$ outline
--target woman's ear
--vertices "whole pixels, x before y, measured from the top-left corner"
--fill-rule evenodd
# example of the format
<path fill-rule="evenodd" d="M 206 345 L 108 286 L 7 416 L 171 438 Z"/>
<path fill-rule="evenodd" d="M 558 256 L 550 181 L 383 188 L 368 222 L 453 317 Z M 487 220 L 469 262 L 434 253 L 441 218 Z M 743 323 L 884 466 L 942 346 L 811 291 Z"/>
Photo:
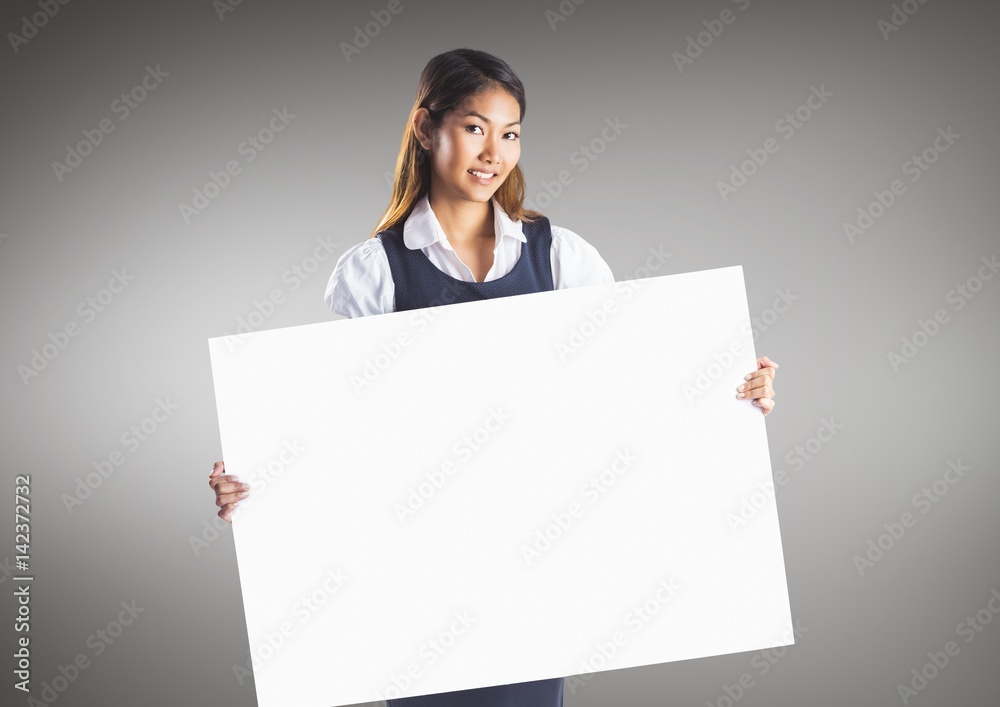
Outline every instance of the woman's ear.
<path fill-rule="evenodd" d="M 413 125 L 416 138 L 425 151 L 429 151 L 432 144 L 432 139 L 429 111 L 425 108 L 421 107 L 416 110 L 413 117 Z"/>

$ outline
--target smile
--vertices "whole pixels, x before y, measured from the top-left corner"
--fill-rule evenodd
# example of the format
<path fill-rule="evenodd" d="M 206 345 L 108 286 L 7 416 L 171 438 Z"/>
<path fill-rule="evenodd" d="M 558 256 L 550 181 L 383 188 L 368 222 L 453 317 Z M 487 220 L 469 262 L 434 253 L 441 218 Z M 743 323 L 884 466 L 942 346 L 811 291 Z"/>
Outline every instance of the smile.
<path fill-rule="evenodd" d="M 467 170 L 467 172 L 475 178 L 478 183 L 483 184 L 488 184 L 492 182 L 495 178 L 497 174 L 485 172 L 480 172 L 472 170 Z"/>

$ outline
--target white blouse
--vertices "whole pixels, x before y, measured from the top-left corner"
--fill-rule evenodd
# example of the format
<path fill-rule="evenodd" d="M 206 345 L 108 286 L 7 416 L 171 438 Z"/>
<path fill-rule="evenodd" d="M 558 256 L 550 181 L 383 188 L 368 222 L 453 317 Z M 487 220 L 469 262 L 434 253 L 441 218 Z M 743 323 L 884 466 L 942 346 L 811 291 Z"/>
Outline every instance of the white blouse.
<path fill-rule="evenodd" d="M 324 298 L 326 304 L 334 313 L 348 317 L 394 312 L 394 285 L 387 256 L 379 238 L 369 238 L 345 251 L 339 259 L 329 280 Z M 612 271 L 593 246 L 571 230 L 550 224 L 552 235 L 550 257 L 554 289 L 615 283 Z M 469 282 L 476 282 L 472 272 L 457 256 L 432 209 L 426 194 L 414 207 L 404 224 L 403 243 L 411 250 L 420 248 L 437 268 L 454 278 Z M 517 262 L 526 239 L 521 228 L 521 221 L 512 221 L 493 198 L 496 241 L 493 264 L 483 281 L 490 281 L 507 275 Z"/>

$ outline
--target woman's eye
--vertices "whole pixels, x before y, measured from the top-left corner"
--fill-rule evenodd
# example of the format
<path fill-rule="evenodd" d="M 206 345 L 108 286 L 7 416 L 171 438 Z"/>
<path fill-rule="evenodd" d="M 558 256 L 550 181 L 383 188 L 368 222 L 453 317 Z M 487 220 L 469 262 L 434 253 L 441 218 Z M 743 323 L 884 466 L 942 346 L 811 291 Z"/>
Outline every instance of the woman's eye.
<path fill-rule="evenodd" d="M 511 131 L 505 134 L 505 139 L 513 141 L 519 139 L 519 132 Z M 477 134 L 483 134 L 481 126 L 473 124 L 465 126 L 467 130 L 474 133 L 474 131 L 478 130 L 481 132 Z"/>

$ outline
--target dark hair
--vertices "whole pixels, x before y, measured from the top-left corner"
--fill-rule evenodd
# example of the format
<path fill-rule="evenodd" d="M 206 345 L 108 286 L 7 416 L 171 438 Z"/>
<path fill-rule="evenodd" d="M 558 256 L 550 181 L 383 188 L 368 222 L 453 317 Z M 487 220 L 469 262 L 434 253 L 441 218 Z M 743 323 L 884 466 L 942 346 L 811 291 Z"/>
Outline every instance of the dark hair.
<path fill-rule="evenodd" d="M 435 126 L 439 125 L 445 114 L 456 108 L 469 96 L 489 88 L 502 88 L 518 101 L 520 109 L 519 118 L 523 120 L 525 109 L 525 93 L 522 83 L 506 62 L 485 52 L 469 49 L 457 49 L 438 55 L 430 60 L 422 73 L 417 93 L 420 107 L 427 108 Z"/>
<path fill-rule="evenodd" d="M 510 94 L 519 104 L 519 120 L 523 120 L 526 107 L 525 91 L 522 83 L 507 63 L 491 54 L 462 47 L 434 56 L 423 69 L 418 84 L 415 99 L 403 132 L 402 141 L 396 164 L 392 194 L 389 205 L 370 237 L 404 219 L 411 211 L 415 203 L 427 193 L 430 183 L 430 164 L 416 136 L 413 124 L 414 113 L 420 108 L 427 109 L 432 127 L 436 130 L 449 112 L 457 108 L 468 98 L 484 90 L 500 89 Z M 524 208 L 524 178 L 520 165 L 515 166 L 493 196 L 512 220 L 535 221 L 543 215 Z"/>

